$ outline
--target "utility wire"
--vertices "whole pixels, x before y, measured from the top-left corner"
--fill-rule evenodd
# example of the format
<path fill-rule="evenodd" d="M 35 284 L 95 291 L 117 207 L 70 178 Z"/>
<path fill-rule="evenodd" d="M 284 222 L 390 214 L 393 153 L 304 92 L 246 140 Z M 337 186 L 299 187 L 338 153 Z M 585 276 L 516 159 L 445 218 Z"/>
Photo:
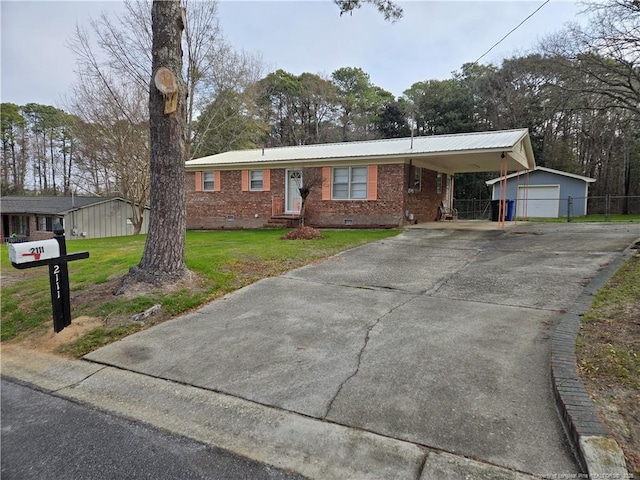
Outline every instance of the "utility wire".
<path fill-rule="evenodd" d="M 551 0 L 546 0 L 543 4 L 539 6 L 536 10 L 529 15 L 510 31 L 497 42 L 476 60 L 472 64 L 477 64 L 480 60 L 488 54 L 496 47 L 501 43 L 510 35 L 514 32 L 520 27 L 529 19 L 534 15 L 547 4 Z"/>

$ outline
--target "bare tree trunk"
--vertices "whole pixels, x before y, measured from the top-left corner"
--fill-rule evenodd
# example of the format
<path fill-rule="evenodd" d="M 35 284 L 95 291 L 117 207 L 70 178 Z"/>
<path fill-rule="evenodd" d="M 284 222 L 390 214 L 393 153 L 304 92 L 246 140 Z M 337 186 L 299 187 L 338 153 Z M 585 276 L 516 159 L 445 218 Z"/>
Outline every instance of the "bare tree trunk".
<path fill-rule="evenodd" d="M 3 149 L 2 164 L 2 179 L 5 185 L 8 186 L 10 185 L 9 176 L 9 154 L 8 156 L 10 141 L 3 139 L 2 145 Z"/>
<path fill-rule="evenodd" d="M 28 151 L 27 145 L 28 145 L 26 134 L 26 128 L 23 127 L 21 133 L 21 144 L 19 166 L 19 179 L 20 179 L 18 183 L 19 187 L 19 193 L 23 193 L 25 189 L 25 185 L 28 161 L 27 153 Z"/>
<path fill-rule="evenodd" d="M 624 214 L 629 214 L 629 199 L 631 183 L 630 179 L 631 175 L 631 166 L 628 137 L 625 134 L 623 141 L 623 159 L 624 163 L 623 170 L 623 193 L 624 197 L 623 201 L 622 212 Z"/>
<path fill-rule="evenodd" d="M 57 195 L 56 172 L 56 167 L 54 153 L 53 130 L 53 128 L 50 133 L 49 142 L 50 151 L 51 165 L 51 175 L 53 195 Z"/>
<path fill-rule="evenodd" d="M 305 220 L 306 206 L 307 198 L 310 192 L 310 188 L 306 187 L 300 187 L 299 190 L 301 197 L 301 203 L 300 214 L 299 212 L 300 219 L 299 223 L 301 227 L 305 227 Z"/>
<path fill-rule="evenodd" d="M 138 266 L 132 268 L 124 283 L 124 289 L 129 280 L 141 281 L 158 285 L 176 281 L 183 277 L 187 271 L 184 261 L 186 218 L 186 205 L 184 189 L 185 131 L 185 116 L 186 90 L 181 76 L 182 66 L 181 38 L 184 27 L 179 0 L 154 0 L 152 10 L 153 42 L 153 63 L 149 102 L 151 143 L 151 182 L 150 203 L 151 209 L 149 230 L 142 259 Z M 168 98 L 160 92 L 154 77 L 162 66 L 170 71 L 177 85 L 177 109 L 165 108 Z"/>
<path fill-rule="evenodd" d="M 73 153 L 74 141 L 72 137 L 69 141 L 70 141 L 70 148 L 68 160 L 68 164 L 67 169 L 65 173 L 65 195 L 72 193 L 71 192 L 71 177 L 72 173 Z"/>
<path fill-rule="evenodd" d="M 20 179 L 21 178 L 18 172 L 18 164 L 17 157 L 15 149 L 15 142 L 12 142 L 11 147 L 11 167 L 14 189 L 14 193 L 18 194 L 23 192 L 22 191 Z"/>

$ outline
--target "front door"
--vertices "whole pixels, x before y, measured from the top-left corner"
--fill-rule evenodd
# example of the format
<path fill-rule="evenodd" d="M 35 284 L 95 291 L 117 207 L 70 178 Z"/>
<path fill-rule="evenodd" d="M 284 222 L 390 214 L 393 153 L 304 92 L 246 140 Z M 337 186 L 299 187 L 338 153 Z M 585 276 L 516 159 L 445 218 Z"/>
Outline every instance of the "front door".
<path fill-rule="evenodd" d="M 286 209 L 285 213 L 292 214 L 300 213 L 301 205 L 301 196 L 299 190 L 302 186 L 302 174 L 301 170 L 289 169 L 286 172 L 286 196 L 285 201 L 286 205 Z"/>

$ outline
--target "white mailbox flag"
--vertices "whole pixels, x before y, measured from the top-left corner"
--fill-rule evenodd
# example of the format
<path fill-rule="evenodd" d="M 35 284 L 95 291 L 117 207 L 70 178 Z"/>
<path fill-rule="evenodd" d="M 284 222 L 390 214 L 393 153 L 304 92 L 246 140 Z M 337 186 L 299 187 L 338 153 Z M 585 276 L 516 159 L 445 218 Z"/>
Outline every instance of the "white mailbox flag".
<path fill-rule="evenodd" d="M 58 241 L 54 239 L 47 240 L 9 244 L 8 244 L 10 261 L 15 264 L 21 264 L 60 257 L 60 247 Z"/>

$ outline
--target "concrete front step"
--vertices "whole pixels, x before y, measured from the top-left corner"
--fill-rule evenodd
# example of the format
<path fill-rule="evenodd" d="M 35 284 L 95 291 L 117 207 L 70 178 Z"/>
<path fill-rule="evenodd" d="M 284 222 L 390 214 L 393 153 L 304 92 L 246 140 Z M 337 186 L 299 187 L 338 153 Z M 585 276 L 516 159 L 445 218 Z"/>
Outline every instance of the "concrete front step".
<path fill-rule="evenodd" d="M 299 226 L 300 216 L 284 215 L 280 215 L 278 216 L 272 216 L 267 223 L 267 227 L 288 228 L 294 228 Z"/>

